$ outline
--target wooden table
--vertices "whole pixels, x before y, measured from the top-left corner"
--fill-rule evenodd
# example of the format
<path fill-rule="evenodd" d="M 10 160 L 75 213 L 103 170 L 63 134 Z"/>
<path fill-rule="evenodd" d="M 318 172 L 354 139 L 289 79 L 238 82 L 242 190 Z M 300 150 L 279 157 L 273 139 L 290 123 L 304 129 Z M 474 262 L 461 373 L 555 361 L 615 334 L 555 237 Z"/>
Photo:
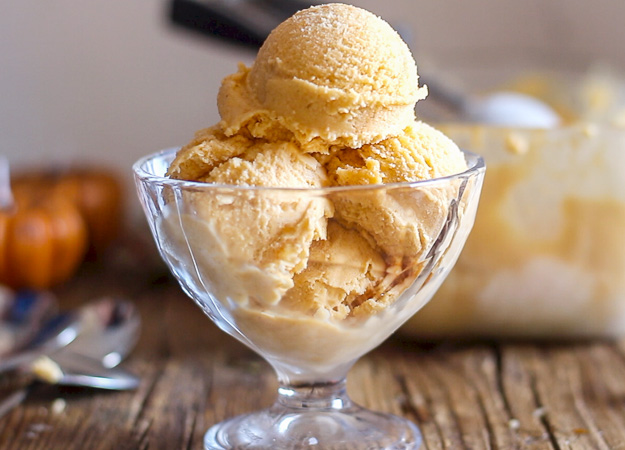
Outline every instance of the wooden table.
<path fill-rule="evenodd" d="M 32 391 L 24 403 L 0 419 L 0 449 L 201 449 L 203 435 L 209 426 L 228 417 L 271 405 L 277 385 L 273 372 L 265 362 L 249 350 L 217 329 L 183 293 L 160 265 L 120 253 L 110 263 L 87 263 L 73 281 L 55 290 L 64 308 L 101 295 L 121 295 L 131 298 L 141 311 L 143 323 L 141 340 L 124 366 L 142 377 L 140 388 L 131 392 L 110 392 L 40 385 Z M 353 399 L 367 407 L 407 417 L 418 424 L 424 436 L 424 449 L 625 449 L 625 344 L 608 341 L 549 344 L 516 342 L 500 343 L 489 342 L 473 343 L 446 342 L 428 345 L 406 342 L 394 337 L 359 361 L 350 374 L 347 387 Z M 10 394 L 18 381 L 0 383 L 1 396 Z"/>

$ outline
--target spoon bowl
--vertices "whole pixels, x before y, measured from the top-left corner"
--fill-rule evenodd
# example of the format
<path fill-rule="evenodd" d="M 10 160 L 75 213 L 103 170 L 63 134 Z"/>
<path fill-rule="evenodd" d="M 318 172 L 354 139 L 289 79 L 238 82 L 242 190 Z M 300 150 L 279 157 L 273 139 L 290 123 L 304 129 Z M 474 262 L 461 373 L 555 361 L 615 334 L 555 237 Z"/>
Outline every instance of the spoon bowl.
<path fill-rule="evenodd" d="M 450 111 L 457 121 L 509 127 L 547 129 L 556 127 L 561 123 L 561 119 L 557 112 L 547 104 L 539 99 L 522 93 L 511 91 L 497 91 L 482 95 L 471 95 L 453 86 L 449 83 L 442 82 L 438 79 L 420 76 L 421 80 L 428 88 L 428 101 L 433 102 Z"/>
<path fill-rule="evenodd" d="M 134 348 L 140 333 L 140 315 L 132 302 L 109 297 L 105 297 L 94 301 L 79 309 L 78 313 L 82 327 L 80 335 L 69 345 L 53 354 L 53 359 L 62 356 L 66 359 L 72 355 L 91 359 L 97 361 L 104 367 L 109 368 L 117 366 L 129 353 Z"/>
<path fill-rule="evenodd" d="M 71 327 L 59 328 L 80 330 L 80 334 L 76 333 L 73 339 L 57 348 L 52 349 L 49 338 L 45 340 L 49 345 L 43 348 L 37 347 L 24 354 L 15 355 L 9 368 L 21 368 L 28 371 L 35 377 L 36 381 L 16 391 L 0 403 L 0 417 L 5 415 L 24 401 L 37 381 L 57 385 L 87 387 L 111 390 L 125 390 L 138 388 L 140 382 L 139 378 L 133 374 L 116 366 L 127 356 L 137 342 L 140 331 L 140 316 L 131 302 L 110 298 L 102 298 L 84 306 L 77 311 L 62 317 L 72 317 Z M 4 360 L 0 366 L 8 366 Z"/>
<path fill-rule="evenodd" d="M 47 320 L 41 328 L 29 342 L 9 357 L 0 361 L 0 373 L 17 368 L 25 368 L 42 356 L 62 357 L 66 360 L 73 355 L 94 360 L 106 368 L 115 367 L 126 357 L 136 343 L 140 332 L 140 317 L 134 305 L 127 301 L 106 297 L 89 303 L 75 311 L 59 314 Z M 31 301 L 30 307 L 34 308 L 34 304 L 43 300 Z M 32 326 L 29 321 L 27 325 Z"/>
<path fill-rule="evenodd" d="M 78 336 L 81 328 L 81 322 L 75 313 L 63 313 L 55 316 L 45 322 L 41 328 L 29 342 L 18 351 L 14 353 L 7 358 L 0 360 L 0 373 L 28 366 L 31 363 L 41 356 L 51 354 L 66 346 Z"/>
<path fill-rule="evenodd" d="M 139 383 L 138 377 L 116 366 L 127 356 L 137 342 L 140 331 L 140 316 L 132 302 L 106 297 L 97 300 L 79 309 L 77 314 L 81 325 L 81 332 L 73 342 L 53 353 L 41 356 L 30 365 L 29 370 L 41 381 L 52 384 L 67 385 L 119 390 L 136 388 Z"/>
<path fill-rule="evenodd" d="M 467 101 L 463 112 L 466 119 L 471 122 L 502 126 L 508 126 L 526 128 L 553 128 L 558 126 L 561 120 L 555 111 L 545 103 L 534 97 L 511 91 L 500 91 L 481 97 L 474 97 Z"/>

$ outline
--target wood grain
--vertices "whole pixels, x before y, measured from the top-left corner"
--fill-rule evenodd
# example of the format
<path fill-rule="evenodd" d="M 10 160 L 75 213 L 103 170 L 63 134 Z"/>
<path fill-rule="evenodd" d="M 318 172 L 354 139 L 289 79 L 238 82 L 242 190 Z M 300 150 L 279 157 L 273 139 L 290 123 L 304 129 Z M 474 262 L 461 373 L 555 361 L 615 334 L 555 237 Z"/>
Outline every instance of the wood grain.
<path fill-rule="evenodd" d="M 415 421 L 422 431 L 425 449 L 625 449 L 625 343 L 604 341 L 561 343 L 497 342 L 417 344 L 394 337 L 356 363 L 348 379 L 348 391 L 354 400 L 366 407 L 397 414 Z M 0 419 L 0 448 L 9 450 L 84 449 L 199 449 L 207 427 L 229 417 L 271 405 L 277 383 L 268 363 L 215 327 L 172 280 L 162 266 L 129 268 L 117 263 L 111 265 L 87 264 L 76 279 L 56 291 L 66 309 L 98 295 L 129 296 L 139 308 L 143 320 L 142 337 L 125 366 L 141 376 L 141 386 L 133 392 L 107 392 L 36 385 L 23 404 Z M 20 377 L 6 377 L 0 380 L 0 396 L 8 396 L 27 381 Z"/>

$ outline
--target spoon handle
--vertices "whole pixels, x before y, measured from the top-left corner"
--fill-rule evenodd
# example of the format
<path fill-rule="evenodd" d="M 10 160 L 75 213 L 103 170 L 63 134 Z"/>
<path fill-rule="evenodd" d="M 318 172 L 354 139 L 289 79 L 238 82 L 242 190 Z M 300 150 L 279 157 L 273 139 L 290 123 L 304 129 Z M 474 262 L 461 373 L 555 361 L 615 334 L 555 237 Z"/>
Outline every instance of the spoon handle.
<path fill-rule="evenodd" d="M 460 90 L 454 87 L 449 83 L 442 83 L 438 80 L 433 78 L 429 78 L 426 76 L 420 75 L 421 84 L 426 85 L 428 89 L 428 100 L 435 102 L 457 114 L 462 114 L 468 106 L 469 102 L 468 95 Z"/>
<path fill-rule="evenodd" d="M 14 201 L 11 189 L 9 166 L 8 159 L 4 156 L 0 156 L 0 211 L 9 210 L 13 207 Z"/>
<path fill-rule="evenodd" d="M 115 390 L 132 390 L 137 388 L 140 383 L 140 379 L 132 373 L 120 367 L 108 368 L 104 367 L 101 362 L 82 355 L 65 352 L 60 352 L 47 359 L 59 369 L 55 380 L 46 380 L 61 385 L 84 386 L 102 389 Z M 34 374 L 39 375 L 36 370 Z"/>

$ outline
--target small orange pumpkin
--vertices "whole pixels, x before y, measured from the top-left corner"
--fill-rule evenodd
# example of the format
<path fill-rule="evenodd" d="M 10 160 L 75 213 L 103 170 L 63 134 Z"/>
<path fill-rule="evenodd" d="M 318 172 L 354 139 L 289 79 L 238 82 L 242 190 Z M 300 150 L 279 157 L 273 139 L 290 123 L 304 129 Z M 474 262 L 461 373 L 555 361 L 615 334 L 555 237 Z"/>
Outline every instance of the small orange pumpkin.
<path fill-rule="evenodd" d="M 0 211 L 0 282 L 15 288 L 27 288 L 45 289 L 67 280 L 74 272 L 83 259 L 87 246 L 87 231 L 85 223 L 77 207 L 69 200 L 52 191 L 41 189 L 40 185 L 36 183 L 13 186 L 14 207 L 7 211 Z"/>
<path fill-rule="evenodd" d="M 113 172 L 94 168 L 72 168 L 59 171 L 49 170 L 42 170 L 23 173 L 14 178 L 14 186 L 27 185 L 43 191 L 52 191 L 76 205 L 84 220 L 87 228 L 90 252 L 96 256 L 106 249 L 118 235 L 123 220 L 123 189 L 120 182 Z"/>
<path fill-rule="evenodd" d="M 56 188 L 60 193 L 73 201 L 78 207 L 86 223 L 89 234 L 90 248 L 96 254 L 105 250 L 118 235 L 122 221 L 123 211 L 123 192 L 120 182 L 114 174 L 100 170 L 83 168 L 70 171 L 59 177 Z"/>

